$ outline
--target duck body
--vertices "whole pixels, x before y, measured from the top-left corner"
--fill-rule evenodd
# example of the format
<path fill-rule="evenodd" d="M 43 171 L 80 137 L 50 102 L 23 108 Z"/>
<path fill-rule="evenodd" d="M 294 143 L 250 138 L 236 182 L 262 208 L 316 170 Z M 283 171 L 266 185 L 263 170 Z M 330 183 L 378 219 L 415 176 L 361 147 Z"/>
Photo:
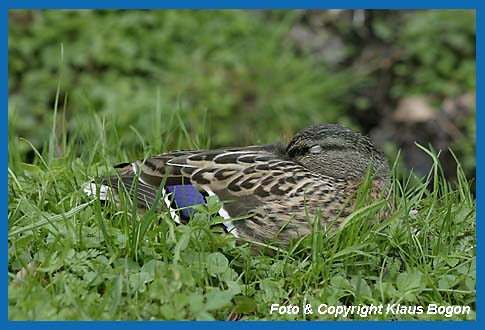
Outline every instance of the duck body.
<path fill-rule="evenodd" d="M 388 177 L 389 169 L 385 159 L 368 138 L 340 125 L 325 124 L 307 127 L 298 133 L 286 148 L 281 144 L 224 149 L 176 151 L 161 154 L 145 160 L 117 165 L 118 175 L 100 179 L 101 186 L 97 188 L 91 183 L 83 188 L 89 195 L 96 195 L 96 189 L 100 189 L 100 199 L 108 199 L 107 191 L 117 197 L 121 184 L 137 203 L 140 210 L 157 205 L 157 196 L 162 196 L 164 207 L 169 209 L 175 223 L 186 223 L 196 211 L 189 206 L 205 203 L 207 196 L 216 196 L 225 203 L 219 214 L 226 220 L 223 224 L 226 230 L 240 239 L 286 247 L 290 240 L 310 233 L 313 220 L 320 219 L 324 228 L 335 220 L 340 223 L 353 209 L 355 194 L 370 166 L 372 171 L 374 190 L 378 193 L 382 190 Z M 241 220 L 230 220 L 237 217 Z"/>

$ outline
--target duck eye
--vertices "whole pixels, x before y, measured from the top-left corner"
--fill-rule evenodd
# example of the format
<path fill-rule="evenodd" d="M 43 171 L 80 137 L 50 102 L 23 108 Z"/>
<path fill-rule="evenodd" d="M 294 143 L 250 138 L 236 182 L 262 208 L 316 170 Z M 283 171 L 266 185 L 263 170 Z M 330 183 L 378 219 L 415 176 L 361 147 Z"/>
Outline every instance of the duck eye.
<path fill-rule="evenodd" d="M 322 147 L 319 145 L 315 145 L 309 148 L 309 152 L 313 154 L 317 154 L 321 152 L 322 151 Z"/>

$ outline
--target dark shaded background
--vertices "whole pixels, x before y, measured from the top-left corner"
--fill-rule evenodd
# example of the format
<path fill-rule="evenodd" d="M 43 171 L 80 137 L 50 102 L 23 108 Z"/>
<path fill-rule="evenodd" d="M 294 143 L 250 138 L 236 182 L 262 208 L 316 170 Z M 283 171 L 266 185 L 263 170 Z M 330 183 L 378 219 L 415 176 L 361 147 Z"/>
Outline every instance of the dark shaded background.
<path fill-rule="evenodd" d="M 149 144 L 169 149 L 189 147 L 180 143 L 178 131 L 160 145 L 161 132 L 151 131 L 154 109 L 162 108 L 159 126 L 163 129 L 169 113 L 178 112 L 190 135 L 207 137 L 200 145 L 213 147 L 274 142 L 279 137 L 289 138 L 302 127 L 319 122 L 338 122 L 369 134 L 391 159 L 402 149 L 402 166 L 422 174 L 428 173 L 430 159 L 414 145 L 415 141 L 442 151 L 440 158 L 446 174 L 452 179 L 456 172 L 456 165 L 447 149 L 452 147 L 470 179 L 475 177 L 475 11 L 443 10 L 403 11 L 370 10 L 252 11 L 90 11 L 49 10 L 45 11 L 9 11 L 9 148 L 18 151 L 15 161 L 30 162 L 35 155 L 27 144 L 18 142 L 18 137 L 26 138 L 42 151 L 49 138 L 58 82 L 61 76 L 59 109 L 65 109 L 68 137 L 80 141 L 95 128 L 86 124 L 95 113 L 106 119 L 106 129 L 116 132 L 118 146 L 113 144 L 113 151 L 121 145 L 128 150 L 140 150 L 142 144 L 136 136 L 138 131 L 148 139 Z M 79 154 L 88 146 L 76 143 Z"/>

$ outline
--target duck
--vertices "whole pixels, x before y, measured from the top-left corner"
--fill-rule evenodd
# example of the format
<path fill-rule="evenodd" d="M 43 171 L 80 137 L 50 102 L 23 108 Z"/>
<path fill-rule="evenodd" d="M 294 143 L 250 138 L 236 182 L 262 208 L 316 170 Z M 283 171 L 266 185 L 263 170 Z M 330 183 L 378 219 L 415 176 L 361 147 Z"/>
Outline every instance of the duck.
<path fill-rule="evenodd" d="M 310 234 L 313 220 L 318 218 L 324 228 L 334 223 L 340 224 L 352 212 L 355 205 L 356 193 L 370 169 L 372 198 L 377 198 L 385 191 L 389 176 L 389 165 L 384 155 L 369 138 L 349 128 L 336 124 L 313 124 L 299 131 L 286 146 L 281 142 L 266 145 L 206 150 L 180 150 L 163 153 L 147 159 L 116 165 L 117 174 L 99 178 L 82 186 L 86 194 L 104 200 L 113 198 L 120 203 L 121 190 L 125 191 L 137 205 L 140 213 L 158 205 L 169 211 L 173 221 L 180 225 L 187 224 L 197 211 L 196 205 L 205 204 L 212 195 L 224 203 L 218 214 L 225 220 L 221 223 L 225 231 L 235 236 L 239 240 L 287 248 L 291 240 Z"/>

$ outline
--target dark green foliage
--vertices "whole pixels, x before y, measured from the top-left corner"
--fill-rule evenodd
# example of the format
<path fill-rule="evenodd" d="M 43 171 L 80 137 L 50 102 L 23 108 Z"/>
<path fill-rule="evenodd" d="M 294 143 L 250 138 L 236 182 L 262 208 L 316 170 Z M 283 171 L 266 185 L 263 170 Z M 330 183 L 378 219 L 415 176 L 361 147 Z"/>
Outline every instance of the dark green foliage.
<path fill-rule="evenodd" d="M 48 135 L 48 130 L 32 131 L 38 120 L 44 123 L 49 122 L 60 69 L 63 90 L 69 92 L 68 117 L 76 115 L 77 122 L 70 122 L 70 130 L 79 134 L 77 123 L 94 111 L 101 113 L 110 119 L 108 126 L 116 126 L 122 133 L 123 145 L 129 148 L 139 143 L 130 127 L 142 132 L 152 125 L 153 119 L 143 114 L 156 107 L 178 111 L 190 132 L 205 132 L 208 128 L 200 124 L 207 115 L 213 145 L 243 144 L 255 141 L 256 133 L 260 133 L 260 140 L 270 141 L 309 121 L 335 121 L 340 107 L 338 100 L 344 98 L 350 82 L 341 75 L 328 73 L 325 67 L 315 67 L 310 60 L 297 57 L 286 37 L 292 18 L 290 13 L 285 14 L 285 20 L 265 22 L 250 12 L 228 11 L 209 12 L 163 11 L 96 12 L 92 11 L 44 11 L 40 12 L 15 12 L 11 14 L 10 37 L 10 101 L 12 117 L 27 119 L 14 121 L 14 128 L 19 135 L 28 137 L 36 145 L 41 145 Z M 159 124 L 162 132 L 152 133 L 159 139 L 169 121 L 168 114 L 164 113 Z M 166 147 L 181 147 L 169 140 Z M 61 64 L 61 42 L 65 51 Z M 29 24 L 16 23 L 25 18 Z M 273 130 L 266 130 L 269 122 Z"/>
<path fill-rule="evenodd" d="M 80 143 L 101 127 L 86 127 L 81 123 L 94 113 L 100 114 L 107 130 L 117 129 L 120 134 L 118 143 L 126 150 L 137 150 L 148 145 L 158 152 L 168 149 L 194 147 L 179 144 L 178 136 L 185 134 L 172 125 L 182 121 L 191 135 L 203 135 L 205 140 L 195 141 L 198 147 L 269 143 L 282 136 L 287 137 L 308 124 L 337 122 L 367 133 L 376 128 L 393 131 L 386 123 L 400 98 L 415 94 L 430 97 L 437 111 L 442 112 L 442 102 L 449 98 L 475 92 L 475 15 L 473 11 L 434 10 L 430 11 L 183 11 L 93 11 L 47 10 L 43 11 L 10 11 L 9 16 L 9 125 L 10 141 L 23 136 L 41 150 L 49 136 L 58 83 L 60 79 L 59 111 L 65 107 L 68 137 L 81 136 Z M 450 119 L 463 134 L 446 139 L 441 144 L 454 147 L 470 178 L 474 176 L 475 113 L 474 106 L 465 112 L 453 115 Z M 21 151 L 19 160 L 31 160 L 33 155 L 27 145 L 9 141 Z M 432 131 L 433 136 L 450 134 L 444 126 Z M 401 146 L 401 141 L 391 137 L 389 151 Z M 146 144 L 140 141 L 138 132 L 145 132 Z M 117 147 L 111 142 L 105 146 L 113 153 Z M 441 143 L 425 137 L 420 143 Z M 158 109 L 156 117 L 148 116 L 154 108 Z M 76 152 L 82 153 L 82 143 Z"/>
<path fill-rule="evenodd" d="M 393 96 L 397 97 L 404 94 L 429 94 L 440 97 L 459 95 L 464 92 L 474 91 L 476 86 L 475 67 L 475 15 L 468 11 L 460 11 L 444 10 L 442 11 L 422 11 L 417 15 L 413 15 L 401 26 L 397 44 L 403 49 L 402 62 L 394 67 L 394 73 L 405 79 L 391 89 Z"/>

